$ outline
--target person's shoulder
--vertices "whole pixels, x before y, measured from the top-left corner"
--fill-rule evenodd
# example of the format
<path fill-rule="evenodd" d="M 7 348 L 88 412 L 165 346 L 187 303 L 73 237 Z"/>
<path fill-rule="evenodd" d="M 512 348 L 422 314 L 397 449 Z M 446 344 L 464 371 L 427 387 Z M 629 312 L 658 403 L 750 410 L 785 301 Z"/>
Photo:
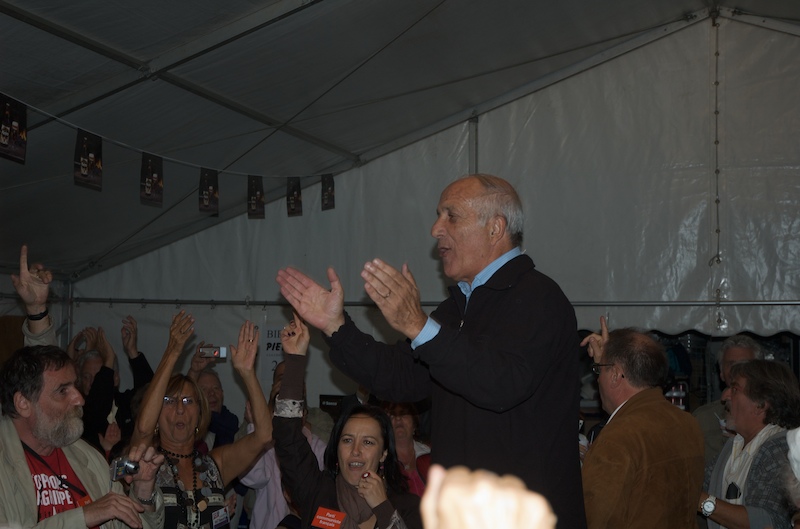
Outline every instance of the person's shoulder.
<path fill-rule="evenodd" d="M 772 435 L 765 440 L 754 455 L 751 469 L 767 475 L 779 472 L 789 464 L 788 457 L 788 444 L 786 436 L 786 431 L 782 430 Z"/>
<path fill-rule="evenodd" d="M 238 424 L 238 416 L 225 406 L 223 405 L 221 410 L 220 415 L 227 419 L 236 419 L 236 420 Z"/>
<path fill-rule="evenodd" d="M 535 269 L 535 265 L 531 257 L 523 253 L 511 259 L 498 269 L 493 277 L 506 278 L 510 279 L 515 278 L 521 279 L 527 276 L 535 278 L 541 277 L 549 279 L 542 273 Z"/>
<path fill-rule="evenodd" d="M 780 430 L 768 437 L 763 443 L 759 451 L 771 451 L 784 453 L 788 452 L 788 443 L 786 430 Z"/>
<path fill-rule="evenodd" d="M 104 458 L 96 448 L 82 438 L 79 439 L 63 448 L 64 451 L 73 451 L 86 454 L 88 458 L 94 459 L 98 458 L 102 460 L 106 460 Z"/>
<path fill-rule="evenodd" d="M 0 416 L 0 452 L 3 456 L 3 460 L 11 460 L 15 457 L 13 453 L 17 447 L 19 449 L 19 453 L 22 453 L 21 443 L 19 443 L 19 437 L 11 419 L 6 416 Z"/>
<path fill-rule="evenodd" d="M 628 399 L 617 412 L 604 430 L 604 435 L 607 430 L 613 431 L 618 429 L 636 427 L 643 422 L 648 424 L 653 423 L 653 427 L 657 426 L 660 416 L 663 420 L 668 416 L 680 417 L 682 420 L 683 416 L 691 422 L 695 422 L 688 413 L 677 408 L 664 398 L 660 388 L 651 388 L 639 392 Z M 609 428 L 614 424 L 615 428 Z"/>
<path fill-rule="evenodd" d="M 658 410 L 659 414 L 670 416 L 679 421 L 694 426 L 698 422 L 693 418 L 691 413 L 679 408 L 666 399 L 661 388 L 651 388 L 641 392 L 636 395 L 642 395 L 641 401 L 642 407 L 651 410 Z M 631 400 L 636 399 L 635 395 Z"/>
<path fill-rule="evenodd" d="M 423 442 L 414 439 L 414 446 L 415 456 L 418 457 L 431 453 L 431 447 Z"/>
<path fill-rule="evenodd" d="M 71 464 L 75 463 L 84 467 L 88 468 L 93 471 L 98 471 L 107 470 L 109 465 L 105 457 L 93 446 L 81 438 L 69 445 L 62 448 L 64 453 Z"/>
<path fill-rule="evenodd" d="M 505 265 L 499 272 L 505 272 L 498 277 L 512 282 L 512 284 L 522 288 L 532 288 L 536 289 L 538 295 L 543 295 L 547 293 L 561 297 L 566 298 L 559 284 L 549 275 L 541 270 L 537 269 L 532 259 L 525 253 L 514 258 Z"/>

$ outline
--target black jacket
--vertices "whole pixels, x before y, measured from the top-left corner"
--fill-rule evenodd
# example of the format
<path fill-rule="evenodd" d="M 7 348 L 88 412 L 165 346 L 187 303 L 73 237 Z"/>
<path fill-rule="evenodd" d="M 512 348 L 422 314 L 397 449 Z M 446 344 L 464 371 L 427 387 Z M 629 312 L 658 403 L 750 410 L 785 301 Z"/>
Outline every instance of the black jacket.
<path fill-rule="evenodd" d="M 331 359 L 335 366 L 381 398 L 394 401 L 416 401 L 431 395 L 431 461 L 447 467 L 459 465 L 519 476 L 529 488 L 546 496 L 558 517 L 558 529 L 578 529 L 586 527 L 582 492 L 579 458 L 576 446 L 580 380 L 577 326 L 573 308 L 555 281 L 535 270 L 532 260 L 524 254 L 506 263 L 486 283 L 473 291 L 467 309 L 465 296 L 458 287 L 450 287 L 450 296 L 430 315 L 443 326 L 435 338 L 413 351 L 407 341 L 388 346 L 359 331 L 350 318 L 329 340 Z"/>

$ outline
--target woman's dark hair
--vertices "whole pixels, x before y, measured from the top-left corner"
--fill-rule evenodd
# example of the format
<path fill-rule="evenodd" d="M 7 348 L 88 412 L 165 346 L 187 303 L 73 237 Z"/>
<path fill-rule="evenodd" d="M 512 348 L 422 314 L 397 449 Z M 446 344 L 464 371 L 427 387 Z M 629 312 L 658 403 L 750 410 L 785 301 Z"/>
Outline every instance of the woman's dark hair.
<path fill-rule="evenodd" d="M 363 416 L 371 418 L 378 422 L 381 432 L 384 448 L 388 453 L 383 463 L 384 471 L 383 476 L 389 490 L 395 493 L 401 493 L 409 491 L 406 478 L 401 474 L 397 456 L 392 424 L 388 415 L 380 407 L 368 405 L 359 405 L 354 407 L 347 413 L 340 416 L 331 433 L 324 457 L 325 468 L 335 478 L 339 472 L 338 465 L 338 444 L 345 425 L 352 416 Z"/>
<path fill-rule="evenodd" d="M 381 404 L 381 408 L 389 415 L 390 419 L 395 416 L 409 415 L 412 419 L 414 431 L 412 433 L 412 437 L 416 439 L 416 435 L 419 428 L 419 413 L 414 403 L 410 402 L 399 402 L 383 401 Z"/>

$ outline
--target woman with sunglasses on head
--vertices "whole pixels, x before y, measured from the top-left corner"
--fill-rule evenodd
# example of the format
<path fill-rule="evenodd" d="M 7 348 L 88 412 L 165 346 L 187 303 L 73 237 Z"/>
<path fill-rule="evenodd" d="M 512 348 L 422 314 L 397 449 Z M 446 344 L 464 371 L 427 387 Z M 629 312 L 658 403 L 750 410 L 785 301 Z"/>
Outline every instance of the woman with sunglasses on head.
<path fill-rule="evenodd" d="M 407 485 L 399 469 L 391 420 L 380 408 L 372 406 L 357 406 L 340 417 L 333 429 L 325 454 L 325 469 L 321 471 L 302 431 L 303 383 L 309 339 L 308 329 L 296 313 L 294 319 L 282 332 L 281 338 L 285 355 L 285 370 L 273 420 L 275 448 L 284 482 L 298 507 L 303 529 L 322 526 L 334 519 L 338 520 L 342 529 L 423 529 L 419 511 L 419 497 L 407 492 Z"/>
<path fill-rule="evenodd" d="M 259 334 L 252 322 L 246 321 L 239 331 L 238 347 L 230 347 L 232 364 L 241 377 L 248 394 L 252 410 L 255 431 L 230 444 L 215 448 L 203 456 L 195 448 L 197 441 L 203 439 L 210 421 L 210 412 L 205 396 L 192 379 L 181 374 L 172 374 L 175 366 L 194 330 L 192 316 L 182 311 L 173 317 L 168 345 L 142 402 L 132 442 L 154 444 L 166 457 L 158 473 L 157 482 L 165 498 L 165 527 L 212 527 L 216 529 L 228 529 L 231 525 L 225 504 L 224 487 L 241 473 L 247 469 L 271 440 L 271 425 L 266 401 L 254 369 Z"/>

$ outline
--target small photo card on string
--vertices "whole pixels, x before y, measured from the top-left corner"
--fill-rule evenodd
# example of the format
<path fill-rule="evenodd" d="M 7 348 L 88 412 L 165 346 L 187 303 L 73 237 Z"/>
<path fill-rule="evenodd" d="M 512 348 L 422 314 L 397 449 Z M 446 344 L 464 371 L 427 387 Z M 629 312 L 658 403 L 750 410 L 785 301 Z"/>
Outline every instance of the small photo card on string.
<path fill-rule="evenodd" d="M 214 216 L 218 216 L 219 210 L 218 175 L 218 171 L 211 169 L 201 168 L 201 173 L 199 187 L 199 211 L 203 213 L 208 213 Z"/>
<path fill-rule="evenodd" d="M 248 175 L 248 182 L 247 207 L 248 219 L 265 219 L 265 209 L 263 187 L 263 181 L 260 176 Z"/>
<path fill-rule="evenodd" d="M 334 179 L 332 174 L 326 174 L 321 176 L 321 191 L 322 189 L 321 207 L 322 211 L 334 209 L 335 207 L 335 198 Z"/>
<path fill-rule="evenodd" d="M 27 142 L 27 106 L 20 102 L 1 93 L 0 94 L 0 111 L 2 114 L 0 118 L 0 157 L 2 157 L 21 164 L 25 165 Z"/>
<path fill-rule="evenodd" d="M 74 158 L 74 184 L 80 186 L 100 191 L 102 190 L 102 138 L 96 135 L 78 128 L 76 139 Z"/>
<path fill-rule="evenodd" d="M 300 182 L 300 177 L 289 177 L 287 181 L 287 194 L 286 198 L 287 204 L 287 215 L 290 217 L 302 216 L 303 211 L 302 206 L 302 194 Z"/>
<path fill-rule="evenodd" d="M 163 203 L 163 158 L 149 153 L 142 153 L 142 160 L 140 176 L 140 200 L 142 204 L 157 207 L 162 207 Z"/>

